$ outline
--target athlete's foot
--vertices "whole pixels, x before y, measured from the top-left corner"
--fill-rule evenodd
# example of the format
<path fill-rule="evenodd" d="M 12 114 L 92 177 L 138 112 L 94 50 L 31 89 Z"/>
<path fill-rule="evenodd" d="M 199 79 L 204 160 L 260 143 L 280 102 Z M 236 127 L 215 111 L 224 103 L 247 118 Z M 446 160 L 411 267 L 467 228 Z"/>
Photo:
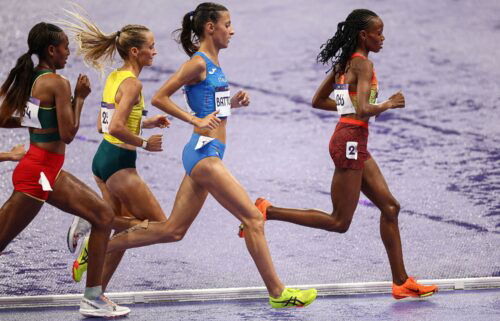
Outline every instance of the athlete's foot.
<path fill-rule="evenodd" d="M 272 205 L 269 201 L 263 198 L 257 198 L 256 202 L 255 200 L 255 205 L 259 210 L 262 214 L 265 222 L 267 219 L 267 208 Z M 240 238 L 244 238 L 244 225 L 242 222 L 239 227 L 238 235 Z"/>
<path fill-rule="evenodd" d="M 110 318 L 124 316 L 130 313 L 130 309 L 129 308 L 117 305 L 104 295 L 103 294 L 94 300 L 90 300 L 84 297 L 81 301 L 80 306 L 79 312 L 86 317 L 99 317 Z"/>
<path fill-rule="evenodd" d="M 72 277 L 75 282 L 80 282 L 84 273 L 87 271 L 88 261 L 88 245 L 89 237 L 86 237 L 82 245 L 80 250 L 80 254 L 76 260 L 74 261 L 72 271 Z"/>
<path fill-rule="evenodd" d="M 425 297 L 433 295 L 434 293 L 438 291 L 438 286 L 434 285 L 427 286 L 419 284 L 410 276 L 403 284 L 399 286 L 393 283 L 392 290 L 392 294 L 395 299 L 403 299 L 409 297 Z"/>
<path fill-rule="evenodd" d="M 75 217 L 68 231 L 67 236 L 67 242 L 68 248 L 71 253 L 74 253 L 78 245 L 80 238 L 84 237 L 90 232 L 91 226 L 87 221 L 79 217 Z"/>
<path fill-rule="evenodd" d="M 312 289 L 304 290 L 289 288 L 285 288 L 282 293 L 280 297 L 276 298 L 270 296 L 269 301 L 270 305 L 274 308 L 302 307 L 308 306 L 310 304 L 316 299 L 317 295 L 317 289 Z"/>

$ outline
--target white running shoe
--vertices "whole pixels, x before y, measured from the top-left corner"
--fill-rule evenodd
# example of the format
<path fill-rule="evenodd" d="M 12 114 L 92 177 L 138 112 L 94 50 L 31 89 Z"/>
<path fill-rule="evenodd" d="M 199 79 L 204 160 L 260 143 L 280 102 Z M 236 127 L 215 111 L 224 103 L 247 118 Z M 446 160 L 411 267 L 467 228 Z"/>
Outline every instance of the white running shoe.
<path fill-rule="evenodd" d="M 102 293 L 98 298 L 94 300 L 90 300 L 84 297 L 82 299 L 80 303 L 80 307 L 79 311 L 83 316 L 88 317 L 102 317 L 109 318 L 123 316 L 129 314 L 130 310 L 129 308 L 117 305 L 108 298 Z"/>
<path fill-rule="evenodd" d="M 71 253 L 74 253 L 78 245 L 78 241 L 89 233 L 91 226 L 87 221 L 79 217 L 75 216 L 75 217 L 68 231 L 67 236 L 67 242 L 68 248 Z"/>

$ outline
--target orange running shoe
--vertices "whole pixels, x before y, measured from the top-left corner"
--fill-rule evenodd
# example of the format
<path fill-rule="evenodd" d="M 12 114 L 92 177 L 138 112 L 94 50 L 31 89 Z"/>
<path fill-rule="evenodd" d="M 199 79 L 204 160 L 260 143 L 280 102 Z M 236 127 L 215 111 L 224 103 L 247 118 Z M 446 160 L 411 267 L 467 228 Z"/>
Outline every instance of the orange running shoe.
<path fill-rule="evenodd" d="M 263 198 L 257 198 L 256 202 L 255 200 L 255 205 L 263 215 L 264 221 L 267 219 L 267 208 L 272 205 L 269 201 Z M 240 238 L 244 238 L 244 225 L 242 222 L 239 227 L 238 235 Z"/>
<path fill-rule="evenodd" d="M 392 294 L 395 299 L 401 299 L 409 297 L 425 297 L 433 295 L 436 292 L 438 292 L 438 286 L 434 285 L 427 286 L 419 284 L 415 281 L 413 277 L 409 277 L 405 282 L 405 283 L 399 286 L 393 283 L 392 288 Z"/>

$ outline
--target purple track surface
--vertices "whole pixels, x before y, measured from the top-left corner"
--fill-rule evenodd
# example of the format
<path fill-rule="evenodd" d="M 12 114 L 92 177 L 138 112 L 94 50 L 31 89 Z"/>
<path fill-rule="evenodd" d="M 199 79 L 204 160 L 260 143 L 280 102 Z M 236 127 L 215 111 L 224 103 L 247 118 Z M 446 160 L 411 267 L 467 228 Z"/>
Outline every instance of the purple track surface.
<path fill-rule="evenodd" d="M 335 113 L 313 110 L 310 105 L 312 95 L 325 76 L 326 67 L 314 63 L 320 46 L 335 32 L 336 26 L 353 8 L 368 7 L 384 19 L 386 40 L 381 53 L 369 55 L 376 65 L 382 100 L 402 88 L 408 105 L 405 109 L 388 112 L 370 125 L 369 150 L 380 166 L 393 193 L 402 205 L 400 224 L 407 271 L 420 279 L 500 276 L 500 87 L 500 65 L 498 61 L 500 26 L 500 1 L 320 1 L 224 1 L 230 10 L 236 33 L 228 49 L 222 52 L 220 60 L 234 92 L 241 87 L 249 91 L 253 103 L 248 109 L 236 111 L 230 119 L 225 163 L 253 198 L 264 195 L 278 206 L 332 210 L 329 192 L 333 166 L 327 146 L 338 117 Z M 262 286 L 262 282 L 242 240 L 235 237 L 238 221 L 210 197 L 199 216 L 182 242 L 129 250 L 109 286 L 109 291 L 125 291 Z M 266 233 L 277 270 L 285 284 L 357 282 L 391 280 L 388 262 L 379 234 L 379 211 L 362 196 L 349 232 L 342 235 L 276 222 L 266 223 Z M 67 252 L 65 237 L 72 217 L 46 205 L 32 224 L 15 239 L 0 257 L 0 296 L 81 293 L 83 285 L 71 282 L 70 269 L 74 257 Z M 196 6 L 196 1 L 111 1 L 80 1 L 105 32 L 114 32 L 127 23 L 145 24 L 154 31 L 158 50 L 154 66 L 141 73 L 146 101 L 187 57 L 171 38 L 171 31 L 179 26 L 183 14 Z M 40 20 L 59 19 L 64 0 L 24 1 L 2 0 L 0 16 L 0 79 L 4 79 L 17 58 L 27 50 L 26 40 L 29 29 Z M 177 188 L 184 174 L 180 158 L 182 149 L 190 135 L 191 127 L 175 119 L 170 129 L 163 130 L 166 149 L 161 154 L 139 151 L 138 169 L 161 203 L 166 213 L 170 212 Z M 103 84 L 96 73 L 88 69 L 76 55 L 72 55 L 63 74 L 74 83 L 79 72 L 91 76 L 93 91 L 86 103 L 78 136 L 68 149 L 64 168 L 97 190 L 89 167 L 101 137 L 94 128 Z M 28 143 L 27 129 L 1 129 L 0 151 L 19 143 Z M 11 174 L 15 163 L 0 163 L 0 202 L 4 202 L 12 192 Z M 184 105 L 180 93 L 174 99 Z"/>

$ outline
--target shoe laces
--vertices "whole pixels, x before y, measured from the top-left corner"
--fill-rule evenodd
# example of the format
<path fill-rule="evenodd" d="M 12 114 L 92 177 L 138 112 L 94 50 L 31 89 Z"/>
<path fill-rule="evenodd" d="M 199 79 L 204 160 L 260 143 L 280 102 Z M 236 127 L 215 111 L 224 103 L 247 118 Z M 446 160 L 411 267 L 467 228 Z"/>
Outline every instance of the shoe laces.
<path fill-rule="evenodd" d="M 106 296 L 103 294 L 101 294 L 100 299 L 104 302 L 111 306 L 116 307 L 117 305 Z"/>

